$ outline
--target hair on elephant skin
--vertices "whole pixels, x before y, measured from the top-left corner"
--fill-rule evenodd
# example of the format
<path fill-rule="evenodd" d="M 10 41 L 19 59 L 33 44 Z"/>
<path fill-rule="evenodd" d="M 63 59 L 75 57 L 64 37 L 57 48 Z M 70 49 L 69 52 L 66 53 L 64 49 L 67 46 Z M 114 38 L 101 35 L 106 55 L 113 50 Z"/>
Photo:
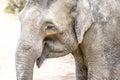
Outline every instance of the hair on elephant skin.
<path fill-rule="evenodd" d="M 16 68 L 17 80 L 33 80 L 33 69 L 35 61 L 37 65 L 39 67 L 40 67 L 46 58 L 55 58 L 64 56 L 70 53 L 72 53 L 75 59 L 76 63 L 76 80 L 120 80 L 120 33 L 119 35 L 120 29 L 120 1 L 118 0 L 27 0 L 26 7 L 25 5 L 24 9 L 20 12 L 19 17 L 21 24 L 21 34 L 19 40 L 18 46 L 16 52 Z"/>

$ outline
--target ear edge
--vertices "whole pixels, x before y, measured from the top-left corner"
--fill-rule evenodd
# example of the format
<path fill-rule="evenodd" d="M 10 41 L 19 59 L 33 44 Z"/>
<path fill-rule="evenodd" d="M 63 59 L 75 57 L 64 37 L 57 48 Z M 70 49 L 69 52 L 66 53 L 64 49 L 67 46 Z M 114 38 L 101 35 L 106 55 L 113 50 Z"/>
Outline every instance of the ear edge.
<path fill-rule="evenodd" d="M 93 23 L 91 16 L 89 16 L 88 15 L 87 20 L 84 24 L 84 26 L 83 24 L 81 28 L 81 25 L 76 24 L 78 25 L 76 25 L 78 30 L 76 30 L 77 39 L 79 44 L 81 44 L 84 38 L 85 32 L 90 28 Z"/>

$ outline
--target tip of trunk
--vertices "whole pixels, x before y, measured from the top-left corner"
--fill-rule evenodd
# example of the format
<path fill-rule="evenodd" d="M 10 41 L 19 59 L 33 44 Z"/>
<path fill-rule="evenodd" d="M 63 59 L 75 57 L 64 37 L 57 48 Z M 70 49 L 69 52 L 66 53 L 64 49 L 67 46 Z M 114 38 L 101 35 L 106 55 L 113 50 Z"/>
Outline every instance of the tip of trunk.
<path fill-rule="evenodd" d="M 40 68 L 40 67 L 45 59 L 44 59 L 40 57 L 39 57 L 36 62 L 37 67 Z"/>

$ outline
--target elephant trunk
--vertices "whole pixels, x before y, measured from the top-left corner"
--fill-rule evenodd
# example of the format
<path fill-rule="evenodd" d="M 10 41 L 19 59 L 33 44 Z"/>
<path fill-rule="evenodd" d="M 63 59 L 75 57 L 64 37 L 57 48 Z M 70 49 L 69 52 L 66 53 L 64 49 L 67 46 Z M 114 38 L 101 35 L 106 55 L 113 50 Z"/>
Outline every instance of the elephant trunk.
<path fill-rule="evenodd" d="M 33 80 L 33 74 L 34 64 L 37 59 L 40 55 L 42 51 L 42 49 L 35 48 L 35 46 L 28 45 L 20 44 L 18 47 L 16 54 L 16 66 L 17 80 Z"/>

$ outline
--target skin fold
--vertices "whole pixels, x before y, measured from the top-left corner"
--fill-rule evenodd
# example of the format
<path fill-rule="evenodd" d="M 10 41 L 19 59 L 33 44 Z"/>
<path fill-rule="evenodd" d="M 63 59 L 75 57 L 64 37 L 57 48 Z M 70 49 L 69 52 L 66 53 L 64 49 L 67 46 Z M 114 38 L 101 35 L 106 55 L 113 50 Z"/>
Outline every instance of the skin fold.
<path fill-rule="evenodd" d="M 50 58 L 55 58 L 64 56 L 70 53 L 72 53 L 75 59 L 76 65 L 76 80 L 119 80 L 120 78 L 120 33 L 119 35 L 120 27 L 120 8 L 117 6 L 120 6 L 120 1 L 118 0 L 65 0 L 27 0 L 27 2 L 25 8 L 20 12 L 19 17 L 21 24 L 21 34 L 19 39 L 18 46 L 16 52 L 16 68 L 17 80 L 33 80 L 33 74 L 34 62 L 39 67 L 41 66 L 45 59 Z"/>

